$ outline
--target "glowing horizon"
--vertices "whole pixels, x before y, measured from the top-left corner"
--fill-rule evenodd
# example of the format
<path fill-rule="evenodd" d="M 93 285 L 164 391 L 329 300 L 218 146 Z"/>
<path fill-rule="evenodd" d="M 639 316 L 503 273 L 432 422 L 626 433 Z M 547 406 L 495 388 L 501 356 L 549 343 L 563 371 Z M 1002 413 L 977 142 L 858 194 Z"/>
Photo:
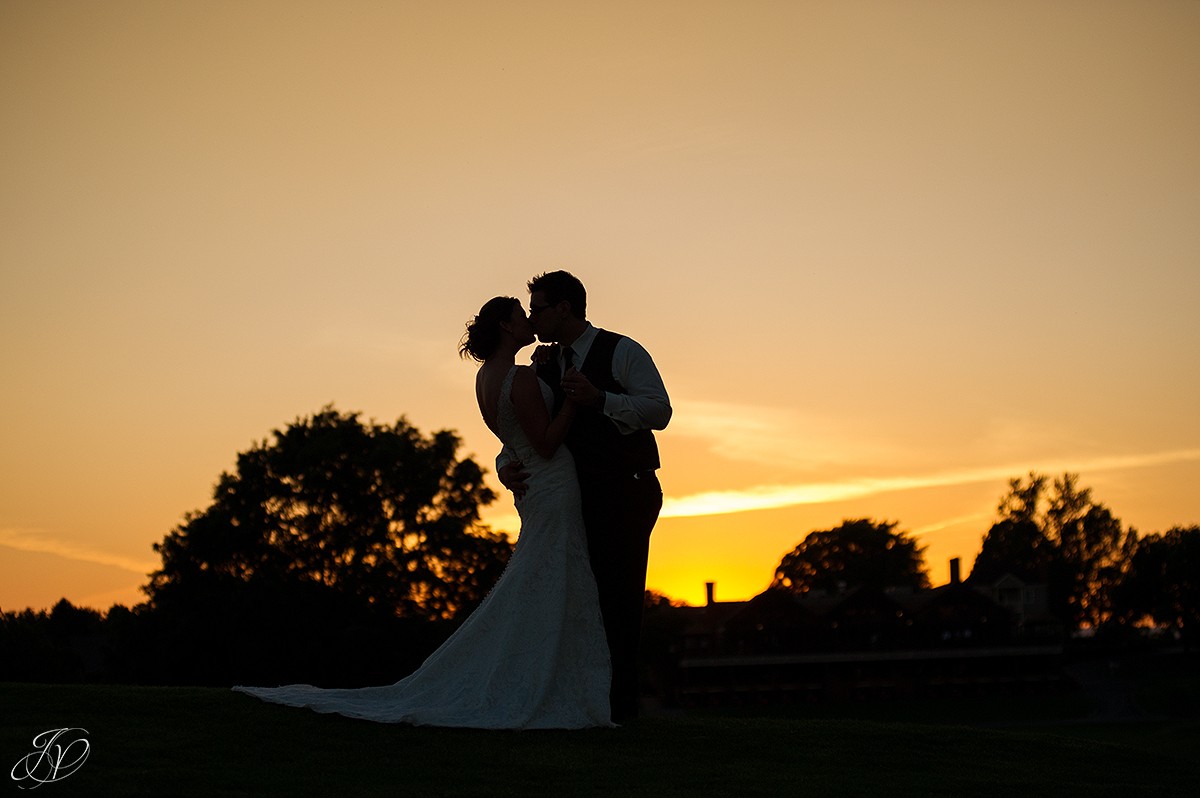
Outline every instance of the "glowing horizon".
<path fill-rule="evenodd" d="M 830 504 L 876 494 L 979 482 L 993 483 L 1037 472 L 1053 477 L 1066 473 L 1094 473 L 1098 471 L 1143 468 L 1172 463 L 1200 460 L 1200 450 L 1181 450 L 1139 455 L 1113 456 L 1061 463 L 1023 470 L 1010 468 L 966 469 L 960 471 L 915 477 L 867 478 L 836 483 L 781 486 L 757 486 L 739 491 L 717 491 L 665 499 L 661 519 L 750 513 L 807 504 Z M 72 560 L 115 568 L 145 576 L 160 566 L 156 561 L 134 559 L 53 539 L 36 530 L 0 529 L 0 547 L 20 551 L 41 553 Z M 984 521 L 995 514 L 974 513 L 969 515 L 941 520 L 907 531 L 918 537 L 963 524 Z M 519 519 L 514 512 L 485 508 L 485 522 L 493 528 L 506 531 L 519 529 Z M 693 586 L 678 592 L 692 594 Z M 773 563 L 763 562 L 764 573 Z M 502 493 L 499 504 L 503 503 L 507 495 Z"/>

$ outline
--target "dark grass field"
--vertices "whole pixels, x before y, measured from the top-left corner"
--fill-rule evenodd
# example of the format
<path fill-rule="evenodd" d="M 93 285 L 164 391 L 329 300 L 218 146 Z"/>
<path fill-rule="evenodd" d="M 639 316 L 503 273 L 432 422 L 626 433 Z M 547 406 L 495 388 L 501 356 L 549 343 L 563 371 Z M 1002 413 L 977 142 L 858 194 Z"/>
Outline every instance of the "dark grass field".
<path fill-rule="evenodd" d="M 405 727 L 371 723 L 270 705 L 223 689 L 109 686 L 1 684 L 0 763 L 4 790 L 20 793 L 9 769 L 33 749 L 32 738 L 40 732 L 65 726 L 86 728 L 92 749 L 84 765 L 66 779 L 39 787 L 38 795 L 135 796 L 459 795 L 752 796 L 807 795 L 1088 795 L 1195 795 L 1200 781 L 1200 722 L 1179 719 L 1115 723 L 1060 722 L 1046 717 L 1074 714 L 1070 706 L 1049 706 L 1027 724 L 1012 720 L 1012 706 L 943 707 L 931 713 L 898 704 L 873 713 L 878 717 L 787 717 L 781 712 L 654 714 L 625 729 L 572 732 L 493 732 Z"/>

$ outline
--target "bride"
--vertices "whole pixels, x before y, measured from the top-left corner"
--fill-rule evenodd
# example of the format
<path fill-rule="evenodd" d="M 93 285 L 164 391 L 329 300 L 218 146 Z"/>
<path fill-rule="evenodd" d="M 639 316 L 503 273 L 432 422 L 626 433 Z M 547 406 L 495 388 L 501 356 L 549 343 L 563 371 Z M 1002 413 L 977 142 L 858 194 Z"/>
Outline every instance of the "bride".
<path fill-rule="evenodd" d="M 232 688 L 267 701 L 382 722 L 497 729 L 576 728 L 611 725 L 609 699 L 611 668 L 594 579 L 590 569 L 574 461 L 562 443 L 577 408 L 569 400 L 552 419 L 552 391 L 528 366 L 516 366 L 515 354 L 536 338 L 518 299 L 500 296 L 487 302 L 469 325 L 459 352 L 482 363 L 476 376 L 476 396 L 485 422 L 503 443 L 515 451 L 529 475 L 527 492 L 515 502 L 522 524 L 519 538 L 506 569 L 490 593 L 463 625 L 412 674 L 392 685 L 351 689 L 323 689 L 308 685 Z"/>

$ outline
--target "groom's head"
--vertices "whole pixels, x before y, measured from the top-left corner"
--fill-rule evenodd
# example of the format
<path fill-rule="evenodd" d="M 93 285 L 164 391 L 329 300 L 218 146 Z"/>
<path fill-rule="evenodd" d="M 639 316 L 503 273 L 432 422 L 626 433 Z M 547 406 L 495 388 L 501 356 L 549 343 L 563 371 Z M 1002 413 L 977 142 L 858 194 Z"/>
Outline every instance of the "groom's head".
<path fill-rule="evenodd" d="M 558 341 L 573 332 L 578 333 L 578 329 L 586 319 L 586 291 L 581 281 L 573 275 L 565 271 L 555 271 L 542 274 L 531 279 L 527 286 L 530 293 L 530 321 L 539 339 L 545 342 Z"/>

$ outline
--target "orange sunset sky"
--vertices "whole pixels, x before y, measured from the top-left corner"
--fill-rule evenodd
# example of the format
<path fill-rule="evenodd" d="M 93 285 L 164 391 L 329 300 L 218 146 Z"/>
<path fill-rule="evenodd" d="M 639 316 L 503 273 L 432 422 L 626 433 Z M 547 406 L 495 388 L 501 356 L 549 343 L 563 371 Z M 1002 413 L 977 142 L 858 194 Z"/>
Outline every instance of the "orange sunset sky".
<path fill-rule="evenodd" d="M 0 0 L 0 363 L 0 608 L 132 604 L 157 561 L 150 546 L 207 501 L 238 452 L 327 403 L 387 423 L 403 414 L 422 431 L 457 429 L 468 453 L 490 468 L 498 447 L 473 405 L 473 367 L 454 352 L 465 321 L 491 295 L 525 296 L 524 281 L 540 271 L 567 267 L 587 283 L 592 321 L 635 337 L 655 355 L 676 411 L 660 440 L 667 505 L 653 537 L 648 586 L 697 604 L 713 579 L 720 599 L 747 598 L 766 587 L 781 556 L 808 533 L 856 516 L 897 521 L 922 542 L 934 583 L 945 581 L 949 557 L 972 563 L 1009 477 L 1073 470 L 1120 519 L 1146 533 L 1200 520 L 1200 3 L 1191 0 L 919 0 L 496 2 Z M 506 494 L 486 514 L 496 528 L 517 532 Z"/>

